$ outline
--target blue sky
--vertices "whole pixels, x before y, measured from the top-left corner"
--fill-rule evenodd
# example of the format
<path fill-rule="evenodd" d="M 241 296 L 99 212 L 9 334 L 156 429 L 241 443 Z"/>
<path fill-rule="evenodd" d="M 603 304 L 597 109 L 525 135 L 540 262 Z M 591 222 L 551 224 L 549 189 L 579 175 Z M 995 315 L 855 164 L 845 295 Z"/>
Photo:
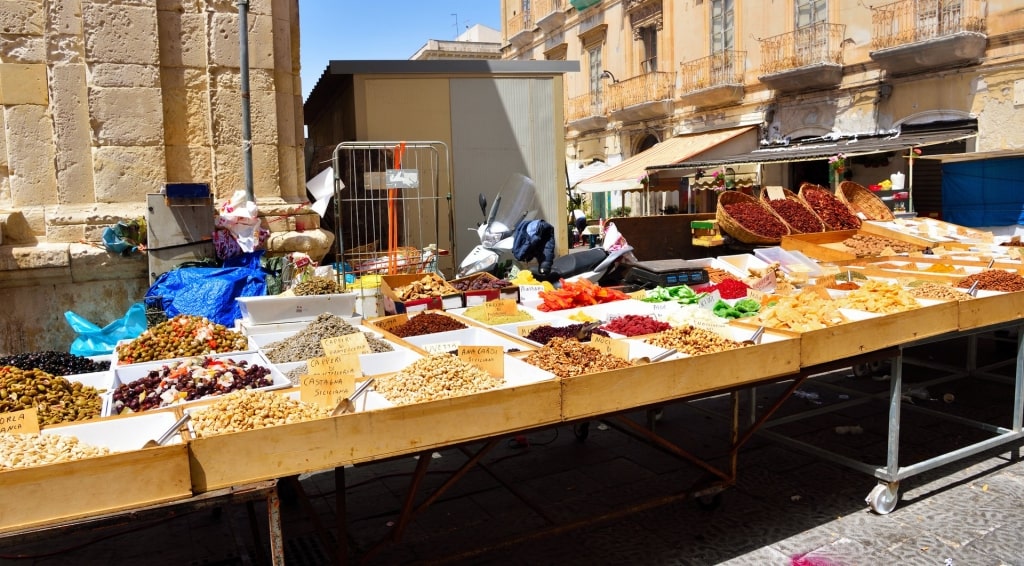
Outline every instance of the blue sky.
<path fill-rule="evenodd" d="M 315 85 L 330 60 L 359 59 L 408 59 L 430 39 L 452 40 L 468 26 L 480 24 L 500 30 L 500 0 L 299 0 L 301 75 L 304 100 Z"/>

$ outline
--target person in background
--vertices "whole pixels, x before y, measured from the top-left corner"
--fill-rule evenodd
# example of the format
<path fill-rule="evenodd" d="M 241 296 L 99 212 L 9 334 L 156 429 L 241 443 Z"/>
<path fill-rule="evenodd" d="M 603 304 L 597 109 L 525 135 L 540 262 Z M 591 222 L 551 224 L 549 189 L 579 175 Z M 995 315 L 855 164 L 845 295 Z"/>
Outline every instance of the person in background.
<path fill-rule="evenodd" d="M 587 218 L 585 213 L 579 209 L 574 209 L 572 213 L 573 217 L 573 222 L 577 232 L 574 245 L 581 245 L 583 236 L 583 233 L 587 226 Z"/>

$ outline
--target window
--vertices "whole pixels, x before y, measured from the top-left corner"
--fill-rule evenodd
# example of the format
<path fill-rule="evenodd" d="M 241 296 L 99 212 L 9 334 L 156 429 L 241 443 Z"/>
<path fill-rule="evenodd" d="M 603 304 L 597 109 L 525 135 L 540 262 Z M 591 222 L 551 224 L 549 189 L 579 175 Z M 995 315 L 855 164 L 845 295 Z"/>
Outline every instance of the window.
<path fill-rule="evenodd" d="M 657 28 L 654 26 L 648 26 L 640 29 L 643 52 L 641 64 L 642 70 L 646 73 L 656 72 L 658 70 L 657 63 Z"/>
<path fill-rule="evenodd" d="M 588 49 L 588 67 L 592 109 L 595 116 L 601 114 L 601 99 L 602 77 L 602 47 L 600 45 Z"/>
<path fill-rule="evenodd" d="M 796 0 L 796 28 L 798 29 L 810 26 L 827 21 L 827 0 Z"/>
<path fill-rule="evenodd" d="M 711 5 L 711 53 L 716 54 L 725 51 L 730 51 L 734 49 L 734 21 L 733 0 L 712 0 Z"/>

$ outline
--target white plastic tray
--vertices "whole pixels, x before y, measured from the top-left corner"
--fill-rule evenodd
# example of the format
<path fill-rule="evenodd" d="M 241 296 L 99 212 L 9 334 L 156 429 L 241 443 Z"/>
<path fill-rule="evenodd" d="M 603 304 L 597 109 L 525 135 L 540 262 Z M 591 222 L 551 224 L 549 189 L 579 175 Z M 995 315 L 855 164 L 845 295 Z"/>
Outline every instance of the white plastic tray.
<path fill-rule="evenodd" d="M 356 292 L 337 294 L 283 297 L 279 296 L 247 297 L 236 298 L 243 318 L 246 322 L 253 324 L 279 323 L 312 320 L 320 314 L 329 312 L 341 316 L 352 316 L 355 311 Z"/>
<path fill-rule="evenodd" d="M 87 422 L 63 425 L 54 427 L 44 427 L 41 431 L 42 435 L 56 434 L 62 436 L 74 436 L 86 444 L 107 448 L 114 452 L 138 450 L 149 440 L 157 440 L 177 419 L 176 415 L 168 410 L 149 413 L 145 412 L 135 415 L 114 419 L 91 420 Z M 182 444 L 181 434 L 171 436 L 165 445 Z"/>
<path fill-rule="evenodd" d="M 504 335 L 481 328 L 468 328 L 458 330 L 408 337 L 403 340 L 433 353 L 434 349 L 456 349 L 460 346 L 501 346 L 504 352 L 511 350 L 527 350 L 532 348 L 524 343 L 511 340 Z"/>

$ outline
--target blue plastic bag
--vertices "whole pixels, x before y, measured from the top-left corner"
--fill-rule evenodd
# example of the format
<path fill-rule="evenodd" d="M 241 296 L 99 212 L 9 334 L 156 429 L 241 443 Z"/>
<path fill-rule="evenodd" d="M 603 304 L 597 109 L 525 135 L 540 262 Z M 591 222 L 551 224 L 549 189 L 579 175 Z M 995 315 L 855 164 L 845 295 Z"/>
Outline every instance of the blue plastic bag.
<path fill-rule="evenodd" d="M 239 297 L 262 296 L 266 293 L 266 280 L 259 261 L 262 251 L 235 257 L 225 263 L 225 267 L 215 268 L 193 267 L 172 270 L 161 275 L 146 293 L 146 297 L 160 297 L 167 316 L 173 317 L 179 314 L 203 316 L 216 323 L 233 328 L 236 319 L 241 318 L 240 309 L 235 299 Z"/>
<path fill-rule="evenodd" d="M 136 338 L 147 329 L 147 324 L 144 303 L 135 303 L 128 310 L 124 316 L 101 328 L 83 317 L 71 311 L 65 311 L 65 319 L 77 335 L 70 348 L 70 353 L 81 356 L 92 356 L 108 354 L 113 352 L 118 341 Z"/>

